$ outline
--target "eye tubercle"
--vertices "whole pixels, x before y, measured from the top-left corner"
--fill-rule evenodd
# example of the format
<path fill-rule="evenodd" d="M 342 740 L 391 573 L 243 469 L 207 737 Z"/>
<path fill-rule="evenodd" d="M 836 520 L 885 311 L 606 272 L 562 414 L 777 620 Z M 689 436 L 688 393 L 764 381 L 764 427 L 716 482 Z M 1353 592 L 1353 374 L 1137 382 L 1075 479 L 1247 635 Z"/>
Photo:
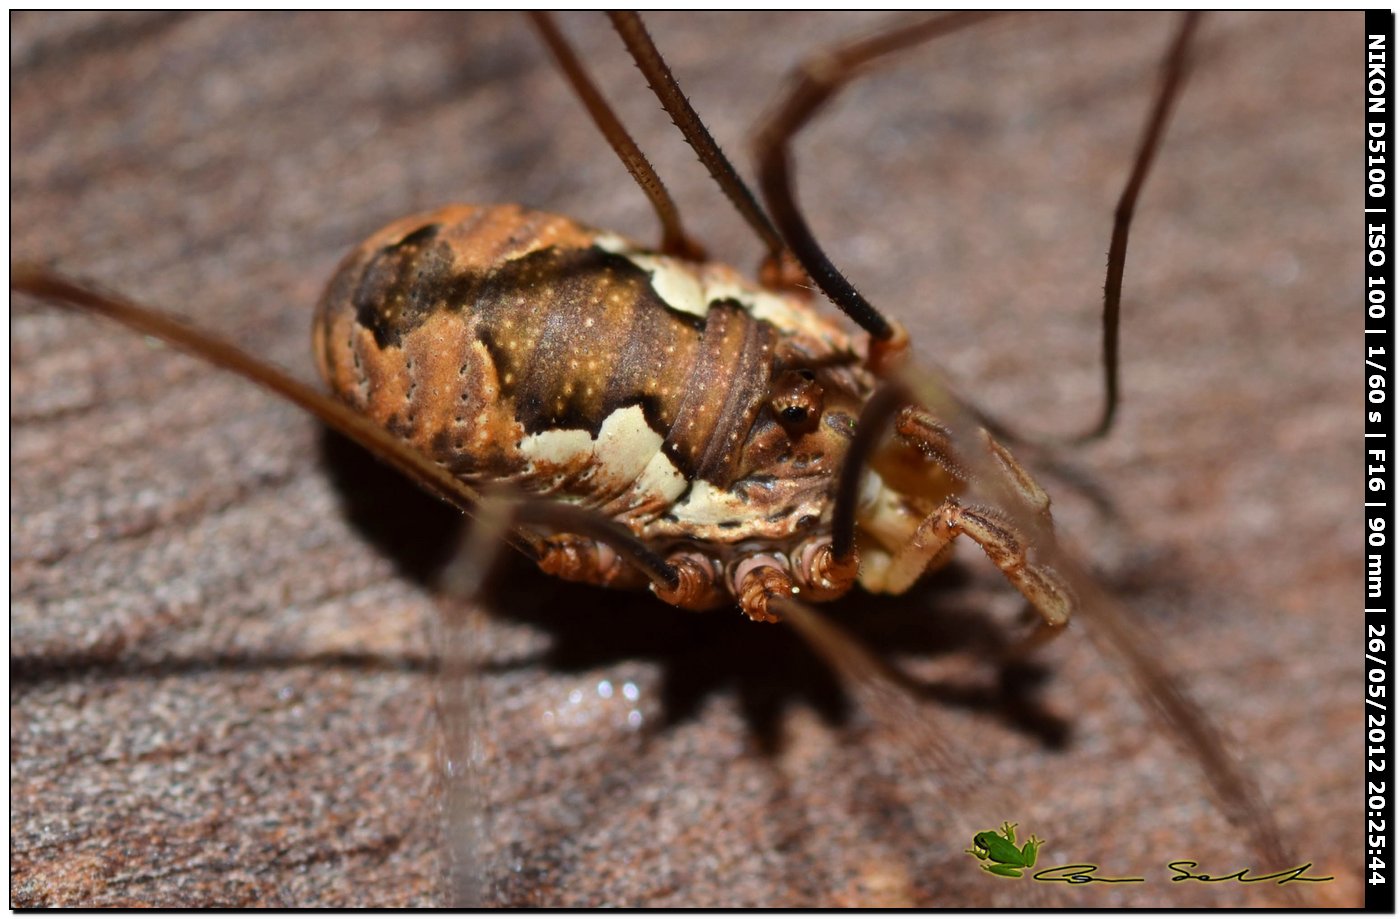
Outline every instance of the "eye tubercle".
<path fill-rule="evenodd" d="M 821 421 L 823 405 L 824 391 L 811 370 L 786 370 L 777 376 L 770 390 L 769 406 L 775 418 L 792 438 L 813 431 Z"/>

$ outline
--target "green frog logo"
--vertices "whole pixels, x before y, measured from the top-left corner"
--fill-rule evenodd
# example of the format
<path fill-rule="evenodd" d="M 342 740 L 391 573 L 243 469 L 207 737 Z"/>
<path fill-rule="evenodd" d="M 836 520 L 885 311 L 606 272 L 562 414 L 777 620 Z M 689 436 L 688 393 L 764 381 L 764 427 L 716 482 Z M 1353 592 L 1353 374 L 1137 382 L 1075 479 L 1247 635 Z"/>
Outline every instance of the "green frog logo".
<path fill-rule="evenodd" d="M 1031 835 L 1022 847 L 1017 848 L 1015 832 L 1017 824 L 1004 822 L 999 833 L 995 831 L 985 831 L 974 834 L 972 848 L 964 851 L 987 864 L 982 865 L 983 870 L 1002 877 L 1018 878 L 1023 876 L 1023 870 L 1035 866 L 1039 848 L 1046 842 Z"/>

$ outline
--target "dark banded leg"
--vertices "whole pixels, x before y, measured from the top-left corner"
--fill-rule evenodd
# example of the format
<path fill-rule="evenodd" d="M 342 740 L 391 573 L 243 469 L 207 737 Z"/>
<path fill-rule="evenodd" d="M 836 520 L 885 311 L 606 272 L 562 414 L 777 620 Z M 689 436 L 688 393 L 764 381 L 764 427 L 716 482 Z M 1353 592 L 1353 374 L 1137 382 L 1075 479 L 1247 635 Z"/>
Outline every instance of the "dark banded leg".
<path fill-rule="evenodd" d="M 872 395 L 863 408 L 837 480 L 832 519 L 832 554 L 839 559 L 854 557 L 855 548 L 856 509 L 862 474 L 867 467 L 887 428 L 893 422 L 897 435 L 916 448 L 928 459 L 960 481 L 973 482 L 978 478 L 956 454 L 951 429 L 912 402 L 913 394 L 901 383 L 886 383 Z M 1051 528 L 1050 497 L 1008 450 L 984 430 L 979 430 L 980 439 L 997 466 L 973 463 L 973 468 L 995 468 L 1000 482 L 1038 516 L 1048 532 Z"/>
<path fill-rule="evenodd" d="M 1102 359 L 1104 374 L 1104 404 L 1097 423 L 1081 435 L 1068 439 L 1069 443 L 1084 443 L 1104 437 L 1112 427 L 1119 399 L 1118 383 L 1120 310 L 1128 237 L 1138 197 L 1159 148 L 1174 104 L 1184 82 L 1189 46 L 1200 19 L 1200 12 L 1185 13 L 1163 61 L 1161 79 L 1149 117 L 1141 137 L 1131 172 L 1115 209 L 1104 292 Z"/>
<path fill-rule="evenodd" d="M 791 171 L 789 145 L 795 136 L 835 94 L 880 58 L 981 21 L 990 14 L 965 13 L 933 17 L 807 57 L 795 71 L 793 87 L 760 131 L 756 143 L 760 165 L 760 187 L 774 220 L 794 253 L 828 297 L 877 341 L 895 341 L 900 330 L 879 314 L 835 268 L 817 243 L 796 202 Z M 1140 140 L 1131 171 L 1115 211 L 1105 284 L 1102 354 L 1105 398 L 1099 419 L 1086 433 L 1053 442 L 1082 443 L 1103 437 L 1111 429 L 1119 400 L 1118 380 L 1120 308 L 1128 238 L 1136 203 L 1160 145 L 1174 104 L 1183 86 L 1190 43 L 1201 14 L 1187 13 L 1170 45 L 1152 109 Z M 983 425 L 1011 442 L 1025 441 L 1005 424 L 981 414 Z M 872 341 L 872 358 L 880 352 Z"/>
<path fill-rule="evenodd" d="M 978 431 L 992 463 L 982 460 L 966 466 L 957 456 L 951 431 L 926 411 L 910 403 L 913 394 L 900 383 L 887 383 L 874 393 L 863 409 L 839 476 L 833 512 L 831 555 L 838 560 L 853 561 L 857 502 L 861 477 L 891 421 L 898 435 L 917 448 L 929 460 L 964 482 L 977 480 L 971 468 L 993 476 L 1037 516 L 1024 519 L 1039 538 L 1052 538 L 1049 496 L 1007 450 L 984 431 Z M 1064 628 L 1075 605 L 1072 592 L 1051 570 L 1028 562 L 1025 539 L 1017 529 L 991 510 L 964 507 L 951 497 L 925 518 L 910 543 L 895 553 L 884 568 L 861 570 L 861 584 L 874 592 L 903 593 L 934 564 L 956 536 L 966 535 L 975 540 L 1040 614 L 1044 623 L 1028 644 L 1037 644 Z"/>
<path fill-rule="evenodd" d="M 702 260 L 705 256 L 704 249 L 684 231 L 678 209 L 657 173 L 590 78 L 548 12 L 531 12 L 530 18 L 582 103 L 629 173 L 649 199 L 662 225 L 663 233 L 660 249 L 664 253 L 692 260 Z"/>
<path fill-rule="evenodd" d="M 638 14 L 631 11 L 614 11 L 607 15 L 654 93 L 720 188 L 763 243 L 767 251 L 760 273 L 760 279 L 766 286 L 794 288 L 806 283 L 807 277 L 754 197 L 682 91 Z"/>
<path fill-rule="evenodd" d="M 931 17 L 808 56 L 794 71 L 792 85 L 778 107 L 760 129 L 756 138 L 760 188 L 776 226 L 803 267 L 831 301 L 877 341 L 891 342 L 901 337 L 897 327 L 866 301 L 826 256 L 800 211 L 791 174 L 790 144 L 795 136 L 837 92 L 882 57 L 976 23 L 991 14 L 967 13 Z"/>
<path fill-rule="evenodd" d="M 901 409 L 911 401 L 911 393 L 901 384 L 892 382 L 881 385 L 866 402 L 857 421 L 854 435 L 845 455 L 837 478 L 836 491 L 833 499 L 831 552 L 837 561 L 852 562 L 856 557 L 855 535 L 857 506 L 862 476 L 891 421 Z"/>
<path fill-rule="evenodd" d="M 1112 429 L 1120 399 L 1119 386 L 1119 346 L 1122 290 L 1129 234 L 1137 202 L 1163 138 L 1174 105 L 1185 82 L 1190 46 L 1202 14 L 1196 11 L 1185 13 L 1163 59 L 1161 76 L 1149 115 L 1140 138 L 1130 173 L 1116 205 L 1108 255 L 1102 326 L 1102 357 L 1104 400 L 1097 421 L 1082 433 L 1068 437 L 1028 437 L 1018 434 L 1002 422 L 979 411 L 979 422 L 1011 443 L 1038 443 L 1048 445 L 1082 445 L 1102 438 Z"/>

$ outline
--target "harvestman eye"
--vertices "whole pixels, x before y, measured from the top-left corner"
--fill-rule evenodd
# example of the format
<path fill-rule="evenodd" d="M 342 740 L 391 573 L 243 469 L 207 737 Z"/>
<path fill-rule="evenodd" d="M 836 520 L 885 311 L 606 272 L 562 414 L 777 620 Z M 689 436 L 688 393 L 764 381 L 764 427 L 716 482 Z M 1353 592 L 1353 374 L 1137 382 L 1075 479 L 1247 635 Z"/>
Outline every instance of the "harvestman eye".
<path fill-rule="evenodd" d="M 813 372 L 805 370 L 785 371 L 775 380 L 769 404 L 770 409 L 791 437 L 812 431 L 820 424 L 824 391 Z"/>

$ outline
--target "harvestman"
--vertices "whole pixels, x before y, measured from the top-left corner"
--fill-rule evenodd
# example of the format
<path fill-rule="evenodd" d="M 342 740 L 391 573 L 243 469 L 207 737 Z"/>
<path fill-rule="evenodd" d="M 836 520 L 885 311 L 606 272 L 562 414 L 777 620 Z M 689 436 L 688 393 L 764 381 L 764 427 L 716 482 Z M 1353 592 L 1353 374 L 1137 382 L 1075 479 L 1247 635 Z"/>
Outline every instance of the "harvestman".
<path fill-rule="evenodd" d="M 148 308 L 82 286 L 38 266 L 13 266 L 13 289 L 102 314 L 243 375 L 294 402 L 465 512 L 482 505 L 477 486 L 510 485 L 492 500 L 509 511 L 508 539 L 552 575 L 608 586 L 645 587 L 673 605 L 698 609 L 736 603 L 754 620 L 790 619 L 825 657 L 858 685 L 877 686 L 883 678 L 868 658 L 798 601 L 834 599 L 858 583 L 879 592 L 904 593 L 963 534 L 979 544 L 1043 618 L 1027 647 L 1061 630 L 1074 610 L 1088 615 L 1099 638 L 1130 664 L 1150 707 L 1190 744 L 1218 793 L 1250 828 L 1257 849 L 1282 862 L 1282 849 L 1257 793 L 1226 757 L 1206 718 L 1146 654 L 1112 605 L 1056 546 L 1049 525 L 1049 498 L 987 429 L 1012 440 L 1009 431 L 905 371 L 908 336 L 862 297 L 827 258 L 802 217 L 790 176 L 790 143 L 846 83 L 891 54 L 982 21 L 984 13 L 930 17 L 810 57 L 758 136 L 761 208 L 691 109 L 636 15 L 617 13 L 613 23 L 664 107 L 767 249 L 757 286 L 703 257 L 661 184 L 546 15 L 534 20 L 574 88 L 658 213 L 664 232 L 655 252 L 555 216 L 513 208 L 451 207 L 396 221 L 344 261 L 317 311 L 317 364 L 341 401 L 332 400 L 234 347 Z M 1131 216 L 1181 84 L 1194 17 L 1186 18 L 1167 55 L 1163 79 L 1115 217 L 1104 295 L 1104 409 L 1082 441 L 1107 434 L 1116 409 L 1118 312 Z M 855 340 L 811 310 L 808 278 L 865 333 Z M 997 508 L 965 504 L 957 497 L 973 482 L 989 493 Z M 610 342 L 626 343 L 603 368 L 588 359 Z"/>

